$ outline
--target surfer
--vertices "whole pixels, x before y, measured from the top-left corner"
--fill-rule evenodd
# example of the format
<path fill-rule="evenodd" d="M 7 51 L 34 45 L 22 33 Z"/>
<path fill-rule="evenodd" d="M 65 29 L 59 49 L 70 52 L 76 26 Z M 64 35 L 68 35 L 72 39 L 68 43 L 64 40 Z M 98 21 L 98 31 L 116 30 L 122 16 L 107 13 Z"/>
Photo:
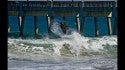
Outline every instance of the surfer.
<path fill-rule="evenodd" d="M 63 33 L 66 34 L 66 32 L 68 28 L 68 27 L 65 22 L 61 22 L 60 25 L 60 27 Z"/>

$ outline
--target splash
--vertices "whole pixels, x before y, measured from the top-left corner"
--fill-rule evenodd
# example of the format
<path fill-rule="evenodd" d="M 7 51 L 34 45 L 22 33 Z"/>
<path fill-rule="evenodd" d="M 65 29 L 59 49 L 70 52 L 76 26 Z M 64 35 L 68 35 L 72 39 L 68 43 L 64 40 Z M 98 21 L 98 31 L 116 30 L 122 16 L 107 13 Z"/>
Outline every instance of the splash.
<path fill-rule="evenodd" d="M 54 35 L 61 37 L 64 35 L 64 34 L 61 29 L 60 26 L 59 22 L 55 21 L 57 20 L 52 20 L 51 23 L 51 28 L 50 26 L 51 31 L 53 34 Z"/>
<path fill-rule="evenodd" d="M 62 38 L 68 35 L 71 35 L 73 31 L 74 31 L 76 30 L 68 26 L 68 24 L 65 24 L 68 22 L 60 21 L 56 19 L 53 20 L 51 22 L 50 28 L 51 32 L 49 33 L 50 39 L 51 37 L 56 38 Z M 66 27 L 66 33 L 63 32 L 61 26 L 60 26 L 62 22 L 63 25 L 63 22 L 65 23 L 64 26 L 65 29 Z"/>

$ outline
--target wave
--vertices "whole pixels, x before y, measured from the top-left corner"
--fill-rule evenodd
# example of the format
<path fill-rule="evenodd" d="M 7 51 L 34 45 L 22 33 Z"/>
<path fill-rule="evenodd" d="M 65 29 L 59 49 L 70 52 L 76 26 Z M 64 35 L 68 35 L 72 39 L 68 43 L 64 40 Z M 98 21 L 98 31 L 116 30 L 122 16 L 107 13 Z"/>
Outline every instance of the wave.
<path fill-rule="evenodd" d="M 111 55 L 115 55 L 116 57 L 117 53 L 117 36 L 111 36 L 95 37 L 85 37 L 78 33 L 79 32 L 73 31 L 71 35 L 66 35 L 62 36 L 62 38 L 55 39 L 51 39 L 47 37 L 43 39 L 20 39 L 22 38 L 18 39 L 8 38 L 8 51 L 11 53 L 17 53 L 28 54 L 28 53 L 44 55 L 61 56 L 83 56 L 100 55 L 104 55 L 102 54 Z"/>

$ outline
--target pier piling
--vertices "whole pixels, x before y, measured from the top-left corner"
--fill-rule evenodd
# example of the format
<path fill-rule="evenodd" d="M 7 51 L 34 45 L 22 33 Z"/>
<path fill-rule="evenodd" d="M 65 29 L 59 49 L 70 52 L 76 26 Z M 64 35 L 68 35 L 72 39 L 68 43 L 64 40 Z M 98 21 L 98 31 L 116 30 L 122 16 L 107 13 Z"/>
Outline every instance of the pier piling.
<path fill-rule="evenodd" d="M 47 13 L 46 19 L 47 23 L 48 33 L 50 33 L 50 15 L 49 17 Z"/>
<path fill-rule="evenodd" d="M 38 35 L 38 23 L 37 16 L 34 16 L 34 29 L 35 35 Z"/>
<path fill-rule="evenodd" d="M 112 35 L 112 30 L 111 21 L 111 17 L 107 17 L 107 19 L 108 31 L 109 35 Z"/>
<path fill-rule="evenodd" d="M 79 33 L 80 31 L 80 24 L 79 13 L 76 17 L 76 26 Z"/>
<path fill-rule="evenodd" d="M 10 27 L 8 22 L 8 32 L 10 32 Z"/>
<path fill-rule="evenodd" d="M 24 22 L 24 16 L 18 16 L 18 20 L 19 20 L 18 24 L 19 24 L 20 36 L 23 36 Z"/>
<path fill-rule="evenodd" d="M 97 17 L 94 17 L 95 29 L 95 36 L 98 37 L 99 35 L 99 30 L 97 21 Z"/>

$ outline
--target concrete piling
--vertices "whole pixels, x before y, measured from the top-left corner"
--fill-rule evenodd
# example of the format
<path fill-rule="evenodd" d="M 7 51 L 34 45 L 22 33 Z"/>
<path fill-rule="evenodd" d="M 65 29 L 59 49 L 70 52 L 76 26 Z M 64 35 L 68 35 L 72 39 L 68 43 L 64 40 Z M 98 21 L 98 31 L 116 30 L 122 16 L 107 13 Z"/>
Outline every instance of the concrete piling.
<path fill-rule="evenodd" d="M 10 32 L 10 27 L 8 22 L 8 32 Z"/>
<path fill-rule="evenodd" d="M 37 16 L 34 16 L 34 29 L 35 35 L 38 35 L 38 23 Z"/>
<path fill-rule="evenodd" d="M 50 33 L 50 15 L 49 17 L 47 13 L 46 19 L 47 23 L 48 33 Z"/>
<path fill-rule="evenodd" d="M 24 16 L 18 16 L 18 20 L 19 20 L 18 24 L 19 24 L 20 36 L 23 36 L 24 22 Z"/>
<path fill-rule="evenodd" d="M 107 19 L 108 31 L 109 35 L 112 35 L 112 30 L 111 21 L 111 17 L 107 17 Z"/>
<path fill-rule="evenodd" d="M 80 24 L 79 13 L 76 17 L 76 26 L 79 33 L 80 31 Z"/>
<path fill-rule="evenodd" d="M 99 30 L 97 21 L 97 17 L 94 17 L 95 29 L 95 36 L 98 37 L 99 35 Z"/>

